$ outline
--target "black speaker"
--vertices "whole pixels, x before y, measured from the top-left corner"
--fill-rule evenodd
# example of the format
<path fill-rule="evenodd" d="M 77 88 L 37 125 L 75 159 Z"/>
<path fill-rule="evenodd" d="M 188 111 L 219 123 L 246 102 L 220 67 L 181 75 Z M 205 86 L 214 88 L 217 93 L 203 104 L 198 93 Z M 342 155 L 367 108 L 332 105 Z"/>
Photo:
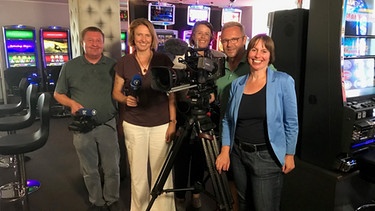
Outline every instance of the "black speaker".
<path fill-rule="evenodd" d="M 295 81 L 295 85 L 298 105 L 298 113 L 300 125 L 300 131 L 301 129 L 302 117 L 303 115 L 304 89 L 306 57 L 307 35 L 308 25 L 308 18 L 309 14 L 308 10 L 302 9 L 294 9 L 292 10 L 287 10 L 277 11 L 270 13 L 268 23 L 270 31 L 270 35 L 274 42 L 275 46 L 275 60 L 274 65 L 276 69 L 287 73 L 293 77 Z M 297 154 L 299 154 L 300 143 L 297 144 Z"/>
<path fill-rule="evenodd" d="M 300 104 L 302 102 L 303 86 L 305 69 L 307 36 L 308 22 L 308 10 L 302 9 L 294 9 L 292 10 L 275 11 L 272 15 L 268 16 L 273 20 L 269 20 L 270 26 L 270 35 L 275 44 L 275 59 L 274 66 L 279 70 L 290 74 L 295 80 L 297 96 Z"/>

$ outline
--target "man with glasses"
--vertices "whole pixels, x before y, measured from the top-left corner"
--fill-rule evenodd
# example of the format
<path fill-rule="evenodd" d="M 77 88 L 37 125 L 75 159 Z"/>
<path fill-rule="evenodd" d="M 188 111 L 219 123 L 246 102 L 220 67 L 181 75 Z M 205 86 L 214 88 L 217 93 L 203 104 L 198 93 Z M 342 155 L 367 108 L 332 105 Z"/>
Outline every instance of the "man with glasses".
<path fill-rule="evenodd" d="M 223 46 L 224 52 L 227 56 L 225 64 L 225 75 L 222 77 L 216 80 L 217 92 L 220 108 L 220 117 L 219 128 L 221 135 L 221 121 L 225 113 L 228 101 L 229 95 L 230 86 L 233 80 L 243 75 L 248 74 L 250 68 L 247 59 L 245 46 L 247 37 L 245 34 L 243 25 L 237 22 L 228 22 L 223 25 L 222 29 L 222 33 L 220 39 Z M 238 210 L 237 194 L 232 175 L 231 170 L 229 170 L 228 174 L 227 174 L 232 194 L 234 198 L 234 211 Z"/>
<path fill-rule="evenodd" d="M 245 34 L 243 25 L 237 22 L 228 22 L 223 25 L 220 39 L 223 46 L 223 50 L 227 57 L 225 64 L 225 75 L 216 81 L 218 98 L 220 105 L 220 120 L 222 119 L 226 109 L 227 102 L 229 95 L 230 85 L 232 81 L 240 76 L 244 75 L 249 73 L 249 65 L 247 62 L 245 45 L 247 36 Z"/>

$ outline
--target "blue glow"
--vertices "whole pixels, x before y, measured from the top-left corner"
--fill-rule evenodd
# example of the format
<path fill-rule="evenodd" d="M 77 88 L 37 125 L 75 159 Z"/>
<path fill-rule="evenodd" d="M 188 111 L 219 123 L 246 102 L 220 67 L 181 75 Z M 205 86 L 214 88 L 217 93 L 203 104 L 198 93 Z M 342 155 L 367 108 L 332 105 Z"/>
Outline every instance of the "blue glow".
<path fill-rule="evenodd" d="M 353 149 L 360 147 L 369 145 L 375 143 L 375 139 L 371 139 L 367 140 L 364 142 L 359 143 L 355 144 L 354 144 L 350 147 Z"/>

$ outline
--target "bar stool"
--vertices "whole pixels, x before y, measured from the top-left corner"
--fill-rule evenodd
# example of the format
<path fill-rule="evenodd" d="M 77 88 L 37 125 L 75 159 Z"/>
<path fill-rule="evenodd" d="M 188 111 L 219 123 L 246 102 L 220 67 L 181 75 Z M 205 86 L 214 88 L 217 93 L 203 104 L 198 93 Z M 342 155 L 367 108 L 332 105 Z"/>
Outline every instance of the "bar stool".
<path fill-rule="evenodd" d="M 0 131 L 8 131 L 8 133 L 13 134 L 17 130 L 19 130 L 31 126 L 35 120 L 36 116 L 36 110 L 38 97 L 37 94 L 38 89 L 37 85 L 31 84 L 27 86 L 26 95 L 26 103 L 27 107 L 26 112 L 24 115 L 14 115 L 10 116 L 0 117 Z"/>
<path fill-rule="evenodd" d="M 26 107 L 27 103 L 26 104 L 27 99 L 26 94 L 29 83 L 27 79 L 28 78 L 22 78 L 19 84 L 19 96 L 20 98 L 18 103 L 5 104 L 1 104 L 0 107 L 0 116 L 6 116 L 21 112 Z"/>
<path fill-rule="evenodd" d="M 37 92 L 38 89 L 36 85 L 30 84 L 27 88 L 25 92 L 25 98 L 24 103 L 20 102 L 24 108 L 21 108 L 19 106 L 7 107 L 7 110 L 13 112 L 19 110 L 23 112 L 24 109 L 27 108 L 25 113 L 10 113 L 6 116 L 0 117 L 0 131 L 5 131 L 9 134 L 15 134 L 17 130 L 25 128 L 31 126 L 35 120 L 36 116 Z M 0 167 L 10 167 L 12 164 L 13 156 L 6 156 L 2 155 L 0 162 Z M 26 84 L 23 79 L 21 79 L 22 86 Z"/>
<path fill-rule="evenodd" d="M 39 121 L 40 126 L 37 131 L 30 133 L 19 133 L 5 136 L 0 138 L 0 154 L 11 155 L 16 155 L 17 181 L 6 184 L 0 187 L 0 191 L 1 199 L 5 200 L 14 201 L 22 198 L 26 196 L 30 190 L 28 187 L 28 182 L 26 179 L 26 172 L 24 160 L 24 153 L 32 152 L 39 149 L 44 146 L 47 140 L 49 135 L 50 117 L 50 107 L 51 95 L 48 93 L 42 93 L 39 97 L 37 103 L 38 113 L 39 111 L 40 123 Z"/>
<path fill-rule="evenodd" d="M 29 83 L 27 79 L 28 78 L 22 78 L 19 84 L 19 91 L 18 89 L 19 95 L 19 101 L 18 103 L 6 104 L 1 104 L 0 107 L 0 118 L 1 116 L 5 116 L 14 115 L 22 111 L 26 108 L 27 102 L 27 98 L 26 94 Z M 3 167 L 8 168 L 11 164 L 11 158 L 10 156 L 6 156 L 0 155 L 0 167 Z M 10 131 L 8 134 L 11 133 Z"/>
<path fill-rule="evenodd" d="M 37 93 L 38 89 L 37 85 L 29 84 L 26 93 L 26 112 L 19 115 L 15 115 L 0 117 L 0 131 L 7 131 L 8 135 L 15 135 L 17 130 L 23 129 L 31 126 L 34 122 L 36 118 L 37 102 L 38 98 Z M 2 163 L 2 167 L 16 167 L 17 163 L 17 156 L 12 154 L 6 154 L 0 153 L 3 157 Z M 37 180 L 28 180 L 29 186 L 28 184 L 29 193 L 32 193 L 39 189 L 40 184 Z M 22 158 L 25 159 L 25 157 Z"/>

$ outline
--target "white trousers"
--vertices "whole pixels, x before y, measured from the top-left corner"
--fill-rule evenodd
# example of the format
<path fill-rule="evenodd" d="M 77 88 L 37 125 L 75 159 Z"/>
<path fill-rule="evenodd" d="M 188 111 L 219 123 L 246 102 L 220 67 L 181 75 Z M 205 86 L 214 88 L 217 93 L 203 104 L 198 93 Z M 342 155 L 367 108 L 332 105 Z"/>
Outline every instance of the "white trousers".
<path fill-rule="evenodd" d="M 170 143 L 165 142 L 165 136 L 168 126 L 168 124 L 152 127 L 144 127 L 131 124 L 124 121 L 123 124 L 124 133 L 130 169 L 131 181 L 131 211 L 145 211 L 151 198 L 151 191 L 159 175 L 161 169 L 164 163 L 170 147 Z M 175 211 L 174 195 L 172 191 L 171 193 L 163 193 L 157 197 L 150 211 Z M 171 171 L 165 183 L 164 189 L 169 188 L 173 188 L 172 172 Z"/>

